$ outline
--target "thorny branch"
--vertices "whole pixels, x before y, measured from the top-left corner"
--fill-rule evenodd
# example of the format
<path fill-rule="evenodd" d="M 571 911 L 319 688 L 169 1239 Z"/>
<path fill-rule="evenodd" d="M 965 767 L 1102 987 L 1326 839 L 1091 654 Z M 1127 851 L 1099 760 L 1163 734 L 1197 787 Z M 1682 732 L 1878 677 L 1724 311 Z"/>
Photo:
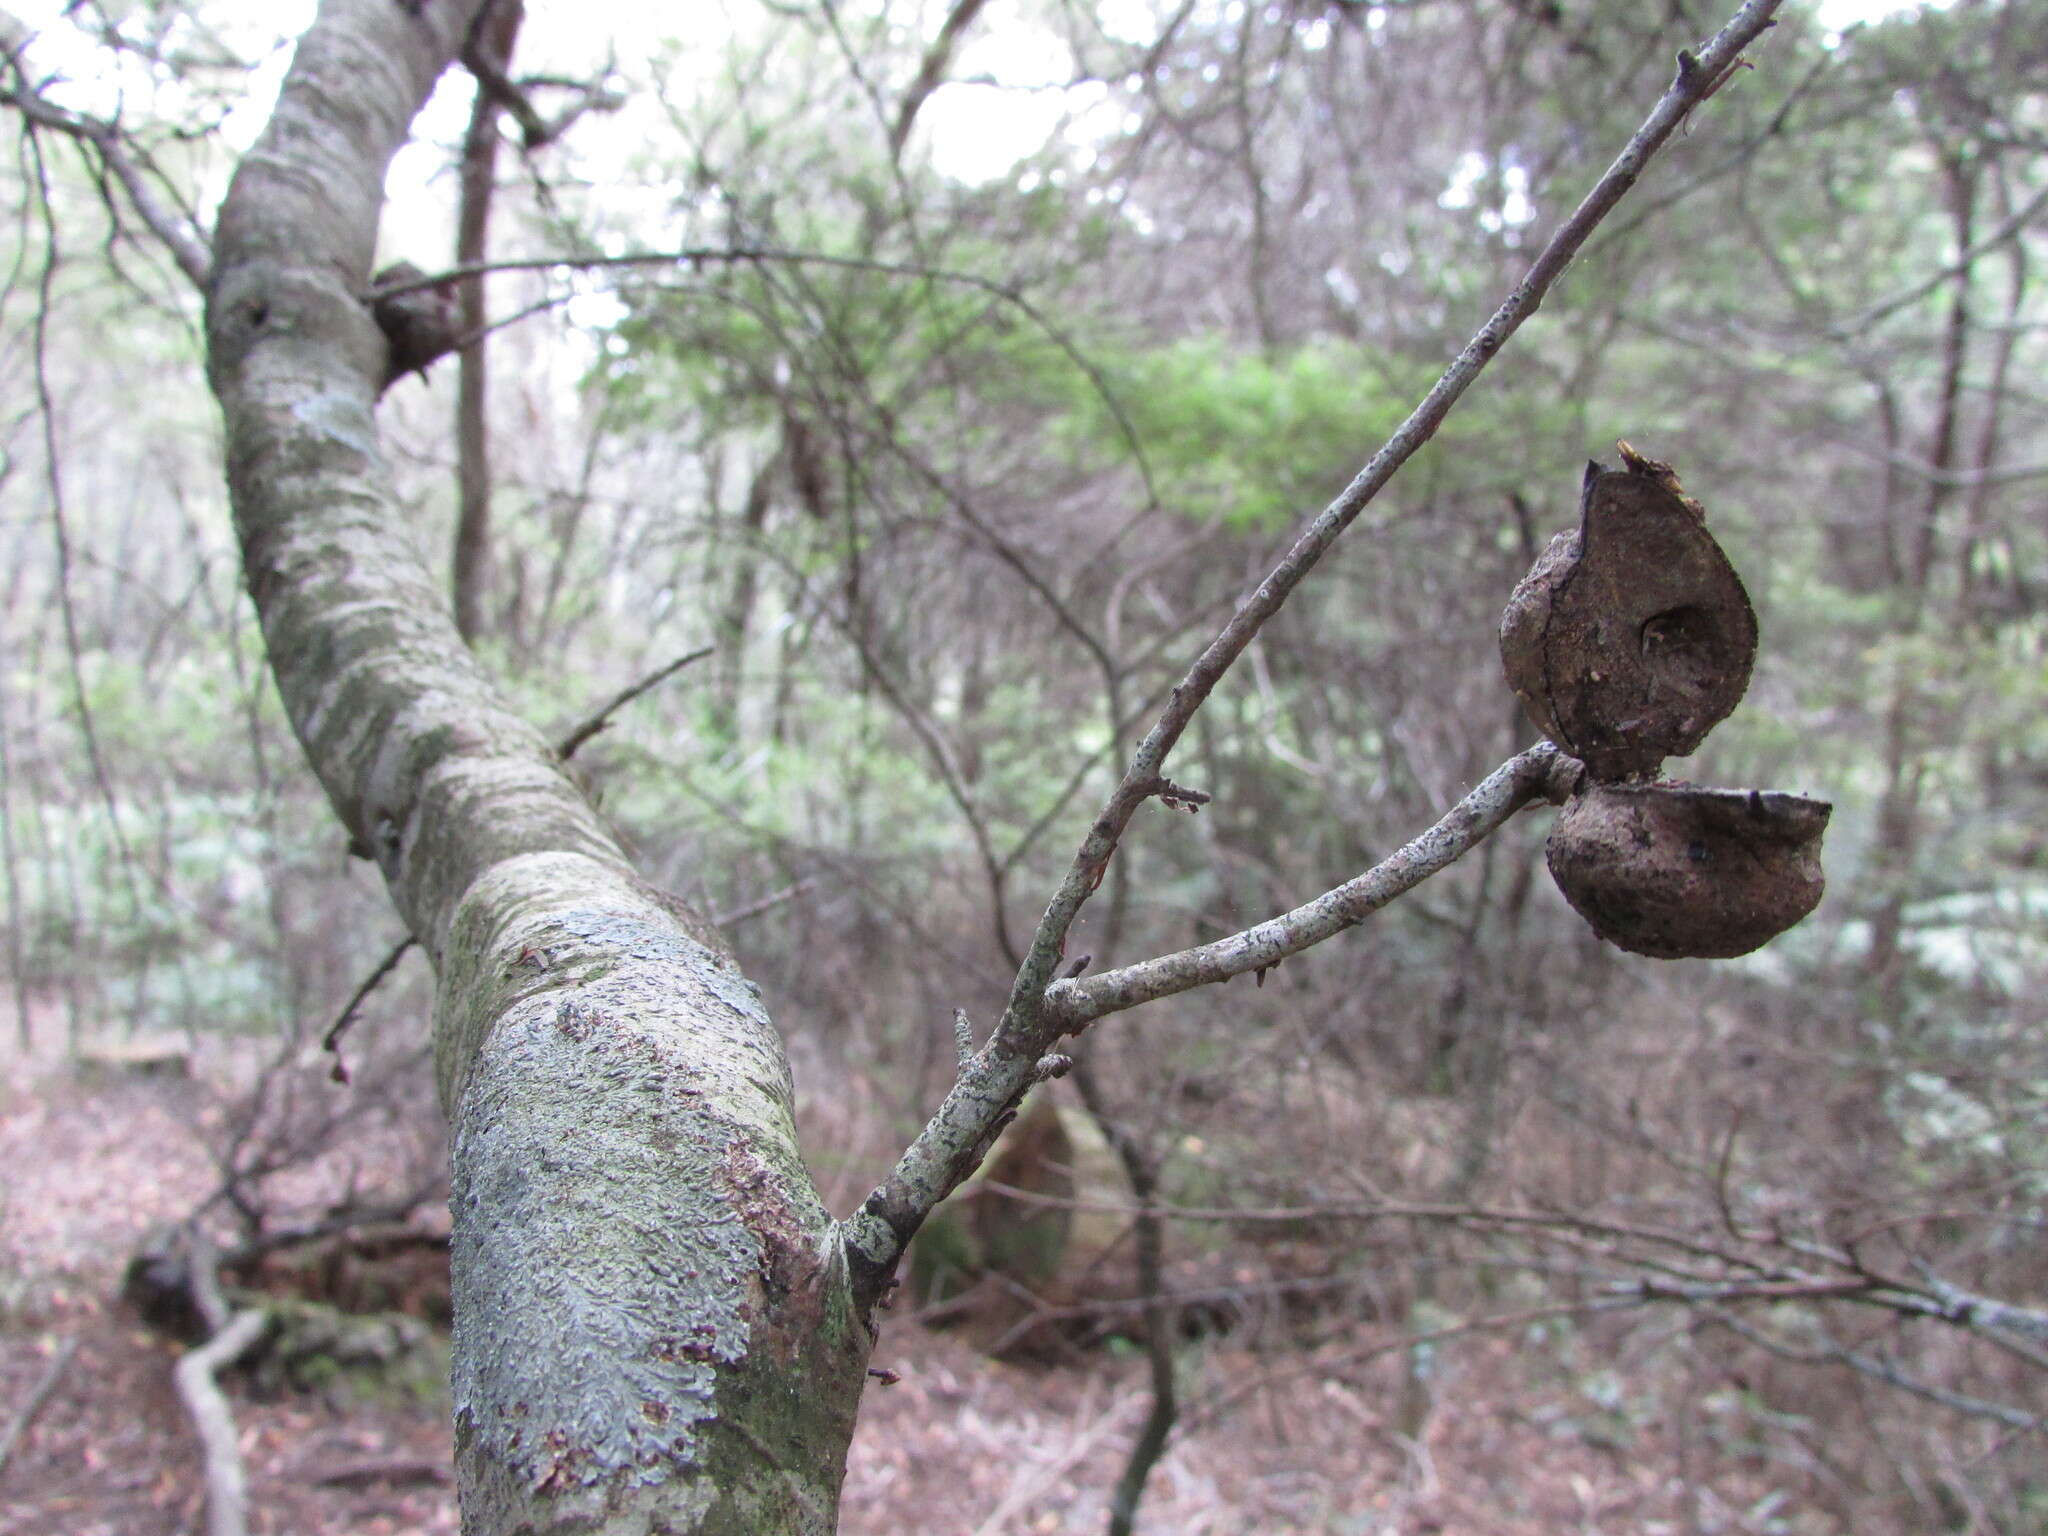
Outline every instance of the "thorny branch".
<path fill-rule="evenodd" d="M 951 1092 L 884 1182 L 844 1224 L 842 1236 L 857 1285 L 869 1300 L 879 1297 L 903 1248 L 931 1209 L 969 1175 L 1033 1081 L 1041 1058 L 1060 1035 L 1129 1002 L 1105 1000 L 1102 1008 L 1077 1019 L 1058 1007 L 1052 993 L 1074 920 L 1101 880 L 1136 810 L 1159 791 L 1166 758 L 1216 685 L 1314 566 L 1409 458 L 1430 438 L 1468 388 L 1541 302 L 1591 234 L 1633 186 L 1654 156 L 1694 109 L 1729 80 L 1744 50 L 1770 27 L 1783 0 L 1750 0 L 1697 52 L 1682 52 L 1671 84 L 1595 187 L 1550 238 L 1520 282 L 1462 350 L 1417 407 L 1344 490 L 1314 521 L 1189 669 L 1090 828 L 1038 927 L 990 1042 L 963 1068 Z M 1195 974 L 1186 987 L 1257 968 L 1256 960 L 1234 970 L 1228 965 L 1246 957 L 1244 935 L 1229 959 L 1202 950 L 1157 963 Z M 1147 972 L 1152 997 L 1183 989 Z M 1433 868 L 1440 868 L 1486 835 L 1481 831 Z M 1251 952 L 1285 942 L 1279 935 L 1261 935 Z M 1315 919 L 1295 913 L 1275 921 L 1313 927 Z"/>

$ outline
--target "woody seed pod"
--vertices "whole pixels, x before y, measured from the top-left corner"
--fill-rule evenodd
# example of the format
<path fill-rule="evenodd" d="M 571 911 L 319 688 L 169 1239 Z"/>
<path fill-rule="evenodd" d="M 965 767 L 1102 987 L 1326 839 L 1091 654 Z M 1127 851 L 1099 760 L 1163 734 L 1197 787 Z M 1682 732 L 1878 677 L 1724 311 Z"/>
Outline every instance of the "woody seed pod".
<path fill-rule="evenodd" d="M 1670 467 L 1646 458 L 1621 442 L 1622 470 L 1590 464 L 1583 485 L 1580 527 L 1557 537 L 1514 591 L 1502 620 L 1501 645 L 1506 677 L 1534 723 L 1559 747 L 1582 761 L 1598 783 L 1656 775 L 1667 756 L 1689 754 L 1740 701 L 1749 683 L 1757 645 L 1756 621 L 1742 583 Z"/>
<path fill-rule="evenodd" d="M 1805 917 L 1818 903 L 1825 887 L 1818 852 L 1832 807 L 1826 802 L 1784 793 L 1708 788 L 1678 783 L 1592 784 L 1568 802 L 1554 825 L 1545 851 L 1552 876 L 1571 905 L 1600 936 L 1631 952 L 1659 958 L 1726 958 L 1748 953 Z"/>

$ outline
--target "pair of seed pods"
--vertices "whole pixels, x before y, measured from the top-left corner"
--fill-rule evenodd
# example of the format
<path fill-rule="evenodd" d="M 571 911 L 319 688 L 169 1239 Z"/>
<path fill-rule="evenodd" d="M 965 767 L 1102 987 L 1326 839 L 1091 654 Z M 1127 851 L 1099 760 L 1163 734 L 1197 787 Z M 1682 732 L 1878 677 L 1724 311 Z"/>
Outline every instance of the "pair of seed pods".
<path fill-rule="evenodd" d="M 1783 792 L 1703 787 L 1659 778 L 1665 758 L 1691 754 L 1746 693 L 1757 649 L 1757 625 L 1745 588 L 1671 468 L 1622 444 L 1622 468 L 1588 465 L 1577 528 L 1558 535 L 1515 589 L 1502 619 L 1501 645 L 1505 677 L 1539 730 L 1586 769 L 1547 840 L 1547 865 L 1564 896 L 1596 933 L 1629 951 L 1660 958 L 1737 956 L 1755 949 L 1814 910 L 1824 889 L 1818 849 L 1832 809 L 1829 803 Z"/>

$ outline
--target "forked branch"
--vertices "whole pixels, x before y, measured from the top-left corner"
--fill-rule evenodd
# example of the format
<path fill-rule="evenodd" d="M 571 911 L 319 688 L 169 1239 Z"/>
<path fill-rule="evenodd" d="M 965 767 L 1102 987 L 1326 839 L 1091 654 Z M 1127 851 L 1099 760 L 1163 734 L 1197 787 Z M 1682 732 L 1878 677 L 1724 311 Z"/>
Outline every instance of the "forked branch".
<path fill-rule="evenodd" d="M 1336 540 L 1436 429 L 1509 338 L 1536 310 L 1575 255 L 1690 113 L 1728 80 L 1744 50 L 1770 26 L 1783 0 L 1749 0 L 1698 53 L 1682 53 L 1670 85 L 1599 182 L 1547 242 L 1523 278 L 1444 372 L 1430 392 L 1338 497 L 1312 523 L 1189 669 L 1090 828 L 1035 933 L 1001 1019 L 986 1046 L 963 1065 L 952 1091 L 883 1184 L 843 1226 L 842 1237 L 856 1283 L 869 1303 L 881 1296 L 903 1247 L 932 1208 L 969 1174 L 1039 1073 L 1039 1063 L 1059 1036 L 1111 1011 L 1267 964 L 1349 926 L 1390 896 L 1369 900 L 1381 888 L 1414 883 L 1478 842 L 1543 788 L 1554 754 L 1539 767 L 1529 753 L 1497 773 L 1438 827 L 1397 856 L 1422 872 L 1379 869 L 1291 914 L 1216 945 L 1055 987 L 1072 924 L 1096 887 L 1139 805 L 1159 792 L 1167 757 L 1215 686 Z M 1417 851 L 1434 837 L 1435 853 Z"/>
<path fill-rule="evenodd" d="M 1535 800 L 1562 801 L 1577 776 L 1579 764 L 1544 742 L 1505 762 L 1430 828 L 1369 870 L 1289 912 L 1214 942 L 1084 978 L 1056 981 L 1045 997 L 1046 1019 L 1063 1034 L 1076 1033 L 1092 1020 L 1197 987 L 1225 981 L 1248 972 L 1260 973 L 1357 924 L 1464 855 Z"/>

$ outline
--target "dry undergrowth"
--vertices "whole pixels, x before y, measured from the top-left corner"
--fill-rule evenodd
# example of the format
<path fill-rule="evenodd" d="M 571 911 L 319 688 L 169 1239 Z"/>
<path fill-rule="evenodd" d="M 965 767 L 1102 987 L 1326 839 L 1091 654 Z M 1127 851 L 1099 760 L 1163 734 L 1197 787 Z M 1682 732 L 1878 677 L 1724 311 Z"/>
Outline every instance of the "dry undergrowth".
<path fill-rule="evenodd" d="M 1787 1468 L 1737 1446 L 1728 1384 L 1707 1352 L 1684 1348 L 1683 1323 L 1636 1318 L 1607 1334 L 1479 1335 L 1435 1355 L 1433 1403 L 1416 1438 L 1399 1433 L 1403 1389 L 1389 1329 L 1322 1318 L 1319 1344 L 1255 1350 L 1229 1340 L 1190 1344 L 1185 1360 L 1189 1419 L 1149 1487 L 1142 1528 L 1155 1533 L 1392 1533 L 1795 1532 L 1842 1529 L 1785 1492 Z M 61 1347 L 74 1351 L 0 1478 L 0 1532 L 7 1536 L 168 1536 L 198 1528 L 201 1517 L 197 1456 L 168 1381 L 176 1350 L 148 1334 L 111 1298 L 121 1261 L 151 1224 L 180 1214 L 213 1183 L 202 1138 L 220 1112 L 217 1094 L 199 1082 L 83 1083 L 66 1070 L 17 1063 L 0 1105 L 0 1166 L 8 1170 L 0 1232 L 0 1432 L 15 1419 Z M 892 1319 L 875 1358 L 903 1379 L 871 1391 L 845 1488 L 847 1533 L 1099 1533 L 1120 1461 L 1145 1412 L 1142 1361 L 1104 1349 L 1055 1365 L 996 1364 L 954 1337 Z M 235 1392 L 257 1531 L 293 1535 L 455 1532 L 444 1403 L 395 1394 L 373 1400 L 300 1394 L 261 1401 L 241 1382 Z M 332 1159 L 304 1178 L 305 1198 L 375 1175 L 358 1147 L 347 1171 Z"/>

